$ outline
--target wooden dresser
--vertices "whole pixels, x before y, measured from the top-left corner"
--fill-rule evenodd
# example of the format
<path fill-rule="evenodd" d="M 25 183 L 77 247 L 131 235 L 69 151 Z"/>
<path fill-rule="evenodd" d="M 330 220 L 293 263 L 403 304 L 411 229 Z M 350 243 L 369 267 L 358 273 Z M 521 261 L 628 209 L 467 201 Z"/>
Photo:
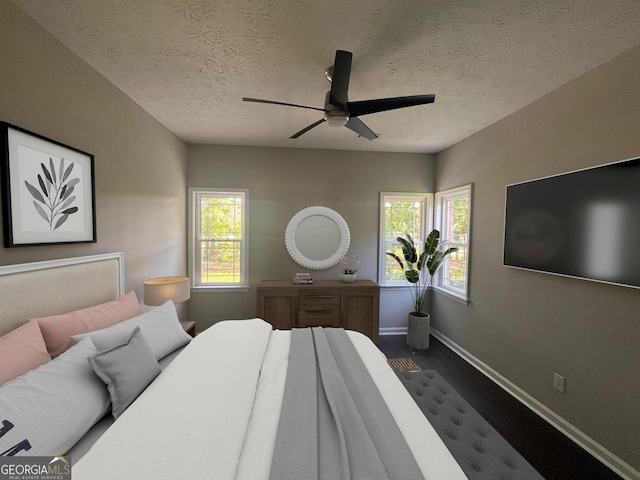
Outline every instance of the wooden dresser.
<path fill-rule="evenodd" d="M 379 285 L 369 280 L 358 280 L 352 283 L 347 283 L 331 280 L 319 280 L 310 285 L 295 285 L 289 281 L 262 281 L 257 288 L 257 308 L 258 316 L 271 324 L 277 329 L 289 329 L 299 327 L 319 326 L 338 327 L 361 332 L 377 343 L 379 331 Z"/>

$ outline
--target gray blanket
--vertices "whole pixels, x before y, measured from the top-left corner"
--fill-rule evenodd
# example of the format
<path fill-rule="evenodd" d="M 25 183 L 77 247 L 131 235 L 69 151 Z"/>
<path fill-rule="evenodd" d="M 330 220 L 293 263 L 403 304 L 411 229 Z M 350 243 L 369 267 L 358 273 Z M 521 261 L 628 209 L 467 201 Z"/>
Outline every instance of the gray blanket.
<path fill-rule="evenodd" d="M 348 336 L 344 330 L 317 327 L 312 329 L 292 329 L 291 350 L 282 410 L 273 457 L 271 480 L 371 480 L 424 479 L 404 438 L 370 375 Z"/>

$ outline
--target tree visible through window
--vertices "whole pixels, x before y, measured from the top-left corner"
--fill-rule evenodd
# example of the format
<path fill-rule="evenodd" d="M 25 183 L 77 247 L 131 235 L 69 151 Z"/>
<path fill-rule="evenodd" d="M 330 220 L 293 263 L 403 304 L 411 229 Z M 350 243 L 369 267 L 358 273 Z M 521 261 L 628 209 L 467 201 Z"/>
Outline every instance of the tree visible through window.
<path fill-rule="evenodd" d="M 192 192 L 193 210 L 194 266 L 195 285 L 208 286 L 238 286 L 246 283 L 245 267 L 246 263 L 245 233 L 246 219 L 245 211 L 246 207 L 246 191 L 197 190 Z"/>
<path fill-rule="evenodd" d="M 471 185 L 436 193 L 436 226 L 441 232 L 441 248 L 458 247 L 458 251 L 450 255 L 445 261 L 438 274 L 437 285 L 441 288 L 466 299 L 467 295 L 469 247 Z"/>
<path fill-rule="evenodd" d="M 403 273 L 392 258 L 386 255 L 386 252 L 394 252 L 402 258 L 402 249 L 396 237 L 403 237 L 408 233 L 414 240 L 419 254 L 424 243 L 425 235 L 429 226 L 429 214 L 431 203 L 431 195 L 419 193 L 415 194 L 405 193 L 394 194 L 390 193 L 381 193 L 381 227 L 382 231 L 380 248 L 381 252 L 380 259 L 384 268 L 384 276 L 380 279 L 380 283 L 389 285 L 400 284 L 405 285 L 405 278 Z"/>

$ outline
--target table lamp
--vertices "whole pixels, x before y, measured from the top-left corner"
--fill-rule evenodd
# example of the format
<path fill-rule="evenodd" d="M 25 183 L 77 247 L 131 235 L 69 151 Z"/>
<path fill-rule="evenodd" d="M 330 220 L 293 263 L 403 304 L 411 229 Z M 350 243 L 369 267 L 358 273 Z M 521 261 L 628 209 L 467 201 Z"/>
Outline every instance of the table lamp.
<path fill-rule="evenodd" d="M 163 277 L 155 278 L 144 281 L 144 304 L 152 306 L 158 306 L 164 304 L 167 300 L 171 300 L 175 303 L 184 302 L 190 298 L 190 286 L 189 277 L 183 276 L 173 276 L 169 277 Z"/>

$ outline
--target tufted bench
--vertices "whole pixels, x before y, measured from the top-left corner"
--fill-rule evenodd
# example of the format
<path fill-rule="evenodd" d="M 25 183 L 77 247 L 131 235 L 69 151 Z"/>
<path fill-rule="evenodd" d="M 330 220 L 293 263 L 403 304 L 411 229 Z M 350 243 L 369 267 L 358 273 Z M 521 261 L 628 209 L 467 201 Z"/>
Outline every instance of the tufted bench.
<path fill-rule="evenodd" d="M 543 480 L 542 476 L 475 410 L 433 370 L 416 372 L 397 372 L 398 376 L 470 480 Z"/>

